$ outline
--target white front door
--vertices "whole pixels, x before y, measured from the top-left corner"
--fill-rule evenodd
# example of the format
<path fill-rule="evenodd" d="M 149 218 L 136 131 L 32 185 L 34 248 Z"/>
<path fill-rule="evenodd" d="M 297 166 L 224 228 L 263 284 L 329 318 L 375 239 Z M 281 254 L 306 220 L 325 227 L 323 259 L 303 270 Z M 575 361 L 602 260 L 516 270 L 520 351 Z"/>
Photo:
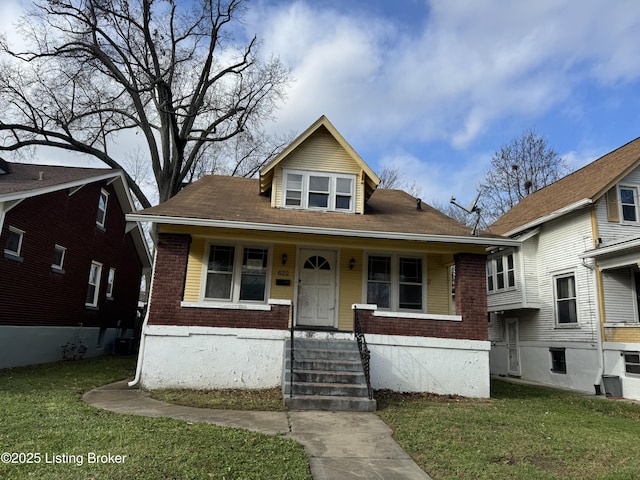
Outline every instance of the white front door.
<path fill-rule="evenodd" d="M 300 326 L 323 327 L 335 327 L 336 256 L 336 251 L 314 250 L 301 250 L 298 277 L 297 318 L 296 325 Z"/>
<path fill-rule="evenodd" d="M 515 376 L 521 376 L 519 357 L 519 346 L 518 339 L 519 335 L 518 328 L 518 318 L 507 318 L 505 321 L 506 335 L 507 339 L 508 361 L 508 367 L 507 374 Z"/>

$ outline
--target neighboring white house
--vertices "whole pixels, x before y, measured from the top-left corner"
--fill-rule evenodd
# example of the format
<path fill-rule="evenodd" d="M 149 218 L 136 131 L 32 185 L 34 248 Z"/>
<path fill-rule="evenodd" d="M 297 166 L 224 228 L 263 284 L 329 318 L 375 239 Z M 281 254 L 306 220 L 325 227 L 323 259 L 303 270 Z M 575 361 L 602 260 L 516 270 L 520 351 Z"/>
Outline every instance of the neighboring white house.
<path fill-rule="evenodd" d="M 548 385 L 588 392 L 601 392 L 603 375 L 605 387 L 611 395 L 640 400 L 640 326 L 638 310 L 640 291 L 640 216 L 638 193 L 640 189 L 640 139 L 636 139 L 560 180 L 528 196 L 491 226 L 491 232 L 518 239 L 522 242 L 520 247 L 492 251 L 488 257 L 487 274 L 489 321 L 489 334 L 492 345 L 490 360 L 492 374 L 515 376 Z"/>

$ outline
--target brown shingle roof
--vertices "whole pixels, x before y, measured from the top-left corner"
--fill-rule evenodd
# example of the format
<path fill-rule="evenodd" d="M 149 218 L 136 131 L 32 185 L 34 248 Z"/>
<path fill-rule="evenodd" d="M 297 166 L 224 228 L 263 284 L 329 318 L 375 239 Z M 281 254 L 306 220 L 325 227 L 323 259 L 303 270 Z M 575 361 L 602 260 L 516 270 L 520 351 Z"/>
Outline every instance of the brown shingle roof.
<path fill-rule="evenodd" d="M 377 189 L 368 201 L 365 215 L 276 208 L 271 208 L 270 197 L 259 194 L 259 181 L 255 179 L 210 175 L 202 178 L 186 188 L 165 203 L 137 212 L 141 215 L 170 217 L 278 225 L 327 228 L 358 231 L 389 232 L 415 234 L 471 237 L 471 228 L 461 224 L 428 205 L 422 204 L 422 210 L 417 210 L 415 198 L 405 192 L 399 190 Z"/>
<path fill-rule="evenodd" d="M 19 193 L 28 192 L 74 182 L 116 172 L 115 170 L 109 169 L 80 168 L 74 167 L 28 164 L 8 162 L 10 173 L 0 175 L 0 196 Z M 39 180 L 40 176 L 40 172 L 42 172 L 42 180 Z"/>
<path fill-rule="evenodd" d="M 523 227 L 584 199 L 595 201 L 602 197 L 607 191 L 639 165 L 640 161 L 640 137 L 607 154 L 582 168 L 535 192 L 526 197 L 491 225 L 490 232 L 503 235 Z"/>

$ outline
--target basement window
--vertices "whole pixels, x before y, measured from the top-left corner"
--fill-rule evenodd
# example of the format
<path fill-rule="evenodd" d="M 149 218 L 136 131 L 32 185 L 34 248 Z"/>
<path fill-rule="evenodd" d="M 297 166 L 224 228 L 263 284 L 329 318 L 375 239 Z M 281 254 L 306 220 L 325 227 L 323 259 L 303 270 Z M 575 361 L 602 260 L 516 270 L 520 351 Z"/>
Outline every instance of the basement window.
<path fill-rule="evenodd" d="M 625 373 L 640 375 L 640 352 L 624 352 L 625 368 Z"/>
<path fill-rule="evenodd" d="M 566 363 L 566 353 L 564 348 L 550 348 L 551 362 L 551 372 L 556 373 L 563 374 L 567 374 Z"/>

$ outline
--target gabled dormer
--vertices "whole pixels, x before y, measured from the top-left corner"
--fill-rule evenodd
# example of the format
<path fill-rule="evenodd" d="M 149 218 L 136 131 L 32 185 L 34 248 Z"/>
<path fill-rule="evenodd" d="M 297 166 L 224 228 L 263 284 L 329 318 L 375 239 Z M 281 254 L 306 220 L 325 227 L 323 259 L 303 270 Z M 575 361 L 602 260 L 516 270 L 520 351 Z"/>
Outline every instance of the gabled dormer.
<path fill-rule="evenodd" d="M 321 116 L 317 121 L 298 137 L 273 160 L 260 171 L 260 194 L 270 194 L 272 207 L 277 208 L 364 214 L 365 204 L 380 182 L 379 178 L 346 141 L 325 116 Z"/>

